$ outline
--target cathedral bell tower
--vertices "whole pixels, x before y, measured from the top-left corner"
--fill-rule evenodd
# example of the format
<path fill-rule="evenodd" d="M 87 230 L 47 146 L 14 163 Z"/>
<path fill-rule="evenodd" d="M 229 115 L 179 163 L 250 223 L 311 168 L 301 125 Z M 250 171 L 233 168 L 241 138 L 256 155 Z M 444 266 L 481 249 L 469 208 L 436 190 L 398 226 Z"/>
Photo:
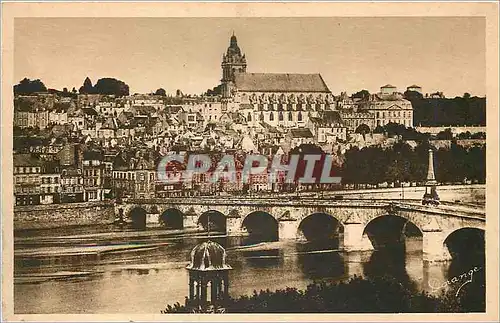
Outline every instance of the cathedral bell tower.
<path fill-rule="evenodd" d="M 223 56 L 221 67 L 222 67 L 222 77 L 221 81 L 223 85 L 223 96 L 227 97 L 231 96 L 231 83 L 234 82 L 236 73 L 245 73 L 247 65 L 245 55 L 241 53 L 241 51 L 237 43 L 237 39 L 233 32 L 230 41 L 230 45 L 227 50 L 227 51 Z"/>

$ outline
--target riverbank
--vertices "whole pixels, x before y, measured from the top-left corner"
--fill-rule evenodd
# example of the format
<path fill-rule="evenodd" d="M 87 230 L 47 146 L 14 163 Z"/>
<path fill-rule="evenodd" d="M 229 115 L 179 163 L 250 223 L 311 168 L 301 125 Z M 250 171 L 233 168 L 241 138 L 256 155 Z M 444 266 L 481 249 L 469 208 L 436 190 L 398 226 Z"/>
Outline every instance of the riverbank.
<path fill-rule="evenodd" d="M 14 230 L 20 230 L 41 229 L 76 226 L 104 225 L 113 223 L 115 219 L 114 206 L 111 201 L 101 201 L 97 202 L 74 203 L 41 205 L 19 206 L 14 207 L 14 216 L 13 218 Z"/>
<path fill-rule="evenodd" d="M 242 296 L 238 298 L 229 298 L 220 312 L 231 313 L 442 313 L 485 312 L 485 288 L 483 275 L 479 280 L 457 293 L 454 289 L 434 296 L 424 292 L 420 292 L 410 283 L 402 282 L 392 277 L 382 277 L 370 278 L 354 277 L 347 282 L 327 283 L 326 282 L 309 284 L 305 290 L 294 288 L 279 289 L 273 292 L 269 290 L 254 292 L 252 296 Z M 176 313 L 192 313 L 193 309 L 177 303 L 173 305 L 168 305 L 161 313 L 165 314 Z M 211 306 L 207 305 L 204 309 L 194 311 L 207 312 L 212 311 Z"/>

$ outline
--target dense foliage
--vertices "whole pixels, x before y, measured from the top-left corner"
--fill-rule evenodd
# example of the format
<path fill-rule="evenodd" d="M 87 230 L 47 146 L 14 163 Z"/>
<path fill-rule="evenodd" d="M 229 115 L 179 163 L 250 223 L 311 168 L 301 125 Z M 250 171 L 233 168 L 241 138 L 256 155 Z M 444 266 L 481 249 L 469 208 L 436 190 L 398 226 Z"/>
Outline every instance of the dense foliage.
<path fill-rule="evenodd" d="M 17 95 L 26 95 L 35 93 L 40 92 L 47 92 L 47 89 L 43 82 L 38 79 L 34 80 L 31 80 L 27 78 L 22 79 L 19 84 L 15 85 L 14 86 L 14 94 Z"/>
<path fill-rule="evenodd" d="M 486 98 L 472 97 L 466 93 L 463 97 L 447 98 L 424 98 L 417 92 L 405 92 L 406 98 L 410 100 L 412 104 L 414 112 L 413 116 L 415 125 L 424 126 L 444 126 L 455 125 L 486 126 Z"/>
<path fill-rule="evenodd" d="M 105 78 L 99 79 L 93 87 L 91 80 L 87 77 L 79 91 L 80 94 L 97 94 L 106 95 L 125 96 L 129 96 L 129 86 L 122 81 L 114 78 Z"/>
<path fill-rule="evenodd" d="M 82 86 L 81 88 L 80 86 L 79 93 L 82 94 L 93 94 L 94 92 L 93 86 L 91 81 L 89 77 L 86 77 Z"/>
<path fill-rule="evenodd" d="M 428 154 L 429 144 L 425 142 L 420 144 L 413 149 L 407 143 L 396 143 L 393 147 L 385 148 L 374 146 L 361 148 L 354 147 L 346 151 L 344 163 L 342 169 L 342 179 L 344 184 L 377 184 L 387 182 L 391 183 L 402 182 L 420 182 L 426 179 L 428 164 Z M 468 150 L 452 141 L 450 148 L 441 148 L 435 152 L 435 171 L 436 179 L 442 183 L 453 183 L 468 180 L 484 183 L 486 175 L 486 147 L 473 147 Z"/>
<path fill-rule="evenodd" d="M 304 291 L 293 288 L 280 289 L 273 292 L 268 290 L 256 292 L 251 296 L 242 296 L 236 299 L 229 299 L 226 306 L 226 313 L 329 313 L 381 313 L 468 312 L 484 312 L 485 305 L 484 285 L 480 283 L 470 284 L 457 295 L 455 291 L 443 292 L 437 297 L 424 292 L 418 292 L 411 283 L 402 283 L 393 278 L 388 277 L 372 278 L 353 277 L 349 282 L 329 283 L 316 283 L 309 285 Z M 168 305 L 163 313 L 188 313 L 189 309 L 178 303 L 173 306 Z"/>
<path fill-rule="evenodd" d="M 162 96 L 166 96 L 166 90 L 162 88 L 160 88 L 156 90 L 154 94 L 155 95 Z"/>

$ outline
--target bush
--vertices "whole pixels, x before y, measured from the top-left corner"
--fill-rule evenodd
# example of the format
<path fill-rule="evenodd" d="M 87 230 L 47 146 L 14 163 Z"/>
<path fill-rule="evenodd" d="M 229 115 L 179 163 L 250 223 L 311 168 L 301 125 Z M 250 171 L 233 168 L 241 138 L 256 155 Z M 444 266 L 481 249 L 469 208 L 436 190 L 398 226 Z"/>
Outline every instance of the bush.
<path fill-rule="evenodd" d="M 236 299 L 229 299 L 226 308 L 226 312 L 231 313 L 377 313 L 408 313 L 457 312 L 480 312 L 485 310 L 484 301 L 473 303 L 468 301 L 473 297 L 478 298 L 477 291 L 462 293 L 457 297 L 454 292 L 444 293 L 438 296 L 433 296 L 425 292 L 418 292 L 411 283 L 402 283 L 391 277 L 369 278 L 355 277 L 346 282 L 328 283 L 323 282 L 310 284 L 305 290 L 299 290 L 295 288 L 280 289 L 273 292 L 269 290 L 254 292 L 252 296 L 242 296 Z M 190 313 L 189 309 L 177 303 L 172 306 L 168 305 L 163 313 Z M 483 294 L 484 299 L 484 287 L 478 292 Z"/>

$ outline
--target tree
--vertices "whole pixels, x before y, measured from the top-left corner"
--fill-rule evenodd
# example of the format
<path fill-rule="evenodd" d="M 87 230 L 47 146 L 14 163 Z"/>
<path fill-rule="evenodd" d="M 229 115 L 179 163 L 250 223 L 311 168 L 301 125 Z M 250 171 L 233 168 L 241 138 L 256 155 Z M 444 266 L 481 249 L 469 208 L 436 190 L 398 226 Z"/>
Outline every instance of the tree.
<path fill-rule="evenodd" d="M 384 133 L 385 130 L 383 126 L 379 125 L 377 125 L 373 131 L 373 133 L 377 134 L 381 134 Z"/>
<path fill-rule="evenodd" d="M 453 313 L 462 312 L 485 312 L 485 286 L 483 277 L 478 278 L 477 284 L 471 284 L 458 295 L 454 289 L 446 292 L 444 291 L 438 296 L 419 291 L 414 284 L 397 280 L 388 276 L 371 278 L 363 278 L 355 276 L 348 281 L 335 283 L 317 282 L 309 285 L 303 290 L 288 287 L 274 291 L 267 290 L 255 291 L 252 295 L 236 298 L 228 297 L 225 303 L 225 311 L 229 313 L 397 313 L 410 312 L 414 313 L 447 312 Z M 193 309 L 179 303 L 168 305 L 162 313 L 190 313 Z M 477 275 L 484 276 L 484 270 Z"/>
<path fill-rule="evenodd" d="M 470 93 L 466 93 L 468 92 L 464 93 L 463 98 L 466 99 L 470 99 L 471 97 Z"/>
<path fill-rule="evenodd" d="M 79 92 L 81 94 L 90 94 L 94 93 L 94 89 L 91 81 L 88 76 L 86 79 L 85 79 L 82 87 L 80 87 Z"/>
<path fill-rule="evenodd" d="M 98 80 L 94 87 L 94 93 L 99 94 L 107 95 L 124 96 L 129 96 L 129 86 L 122 81 L 112 78 L 103 78 Z"/>
<path fill-rule="evenodd" d="M 418 99 L 410 98 L 414 112 L 413 116 L 415 125 L 428 126 L 470 125 L 486 125 L 486 98 L 471 97 L 467 99 L 460 97 L 452 99 L 438 98 L 432 98 Z"/>
<path fill-rule="evenodd" d="M 15 95 L 26 94 L 32 94 L 38 92 L 47 92 L 47 89 L 43 82 L 38 79 L 36 79 L 32 81 L 28 78 L 24 78 L 24 79 L 20 81 L 20 83 L 14 86 L 14 93 Z"/>
<path fill-rule="evenodd" d="M 452 140 L 453 138 L 453 134 L 450 128 L 448 128 L 444 130 L 439 132 L 436 136 L 437 139 L 444 140 Z"/>
<path fill-rule="evenodd" d="M 73 87 L 71 92 L 74 94 L 78 93 L 77 92 L 76 88 L 74 87 Z"/>
<path fill-rule="evenodd" d="M 410 91 L 408 90 L 404 92 L 404 98 L 410 101 L 422 100 L 423 99 L 423 95 L 419 92 L 415 91 Z"/>
<path fill-rule="evenodd" d="M 160 88 L 156 90 L 154 94 L 157 95 L 162 96 L 166 96 L 166 92 L 165 89 L 161 88 Z"/>
<path fill-rule="evenodd" d="M 361 124 L 356 128 L 355 133 L 363 134 L 362 135 L 364 140 L 366 134 L 370 133 L 370 129 L 368 125 L 364 124 Z"/>
<path fill-rule="evenodd" d="M 354 98 L 358 98 L 363 100 L 367 100 L 371 94 L 365 89 L 362 90 L 355 93 L 350 97 Z"/>

